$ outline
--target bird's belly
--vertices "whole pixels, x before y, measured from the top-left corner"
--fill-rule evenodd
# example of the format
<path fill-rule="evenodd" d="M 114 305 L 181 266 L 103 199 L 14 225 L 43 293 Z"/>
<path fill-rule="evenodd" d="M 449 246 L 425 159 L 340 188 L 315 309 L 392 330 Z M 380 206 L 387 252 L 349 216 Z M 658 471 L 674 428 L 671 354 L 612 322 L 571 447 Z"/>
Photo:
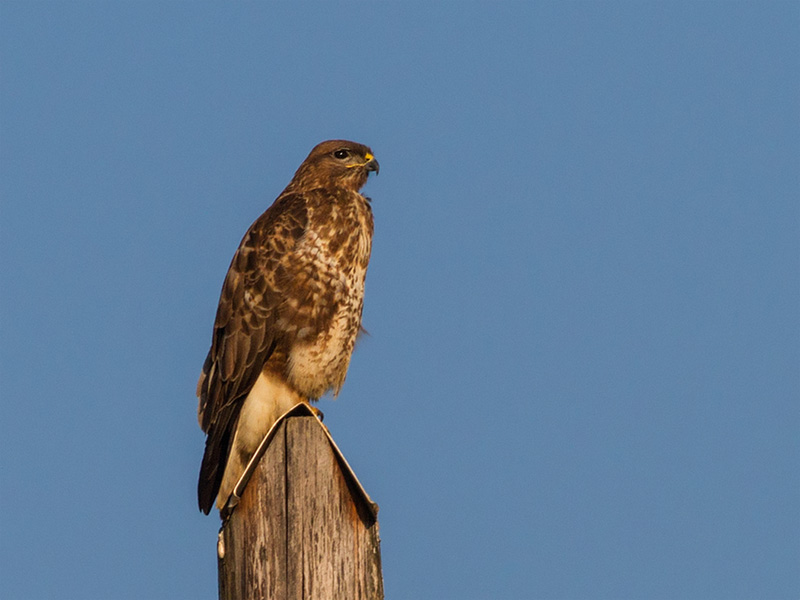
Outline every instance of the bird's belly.
<path fill-rule="evenodd" d="M 329 328 L 308 342 L 296 343 L 289 353 L 289 379 L 294 388 L 309 398 L 316 399 L 332 389 L 337 394 L 344 381 L 360 324 L 360 308 L 341 307 L 336 313 Z"/>

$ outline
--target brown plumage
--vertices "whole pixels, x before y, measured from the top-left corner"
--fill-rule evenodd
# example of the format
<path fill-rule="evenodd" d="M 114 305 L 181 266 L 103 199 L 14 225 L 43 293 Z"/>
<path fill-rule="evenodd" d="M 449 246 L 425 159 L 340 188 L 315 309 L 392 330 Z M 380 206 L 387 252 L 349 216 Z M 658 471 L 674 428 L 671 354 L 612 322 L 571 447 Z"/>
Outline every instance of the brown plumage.
<path fill-rule="evenodd" d="M 249 228 L 234 256 L 223 285 L 213 330 L 212 343 L 196 389 L 199 398 L 198 419 L 207 439 L 198 486 L 199 507 L 207 514 L 217 498 L 218 509 L 223 507 L 254 450 L 277 418 L 299 401 L 313 401 L 332 389 L 336 394 L 343 384 L 361 321 L 364 281 L 371 248 L 373 221 L 369 200 L 359 193 L 370 172 L 379 170 L 370 148 L 350 141 L 330 140 L 316 146 L 296 172 L 291 182 L 276 200 Z"/>

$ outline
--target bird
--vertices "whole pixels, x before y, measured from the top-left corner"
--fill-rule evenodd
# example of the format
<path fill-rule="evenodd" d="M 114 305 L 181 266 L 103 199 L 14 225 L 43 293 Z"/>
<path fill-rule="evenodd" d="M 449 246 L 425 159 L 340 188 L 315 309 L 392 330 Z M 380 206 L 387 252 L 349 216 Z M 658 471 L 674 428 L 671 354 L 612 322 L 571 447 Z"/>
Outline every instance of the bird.
<path fill-rule="evenodd" d="M 357 337 L 361 331 L 365 278 L 371 252 L 374 223 L 370 198 L 359 193 L 371 173 L 379 174 L 379 164 L 369 146 L 346 140 L 327 140 L 314 147 L 275 202 L 249 227 L 236 251 L 224 280 L 214 322 L 211 344 L 197 386 L 199 426 L 207 435 L 198 484 L 198 508 L 207 515 L 215 504 L 222 510 L 254 451 L 279 417 L 300 402 L 311 403 L 330 391 L 337 396 L 344 382 Z"/>

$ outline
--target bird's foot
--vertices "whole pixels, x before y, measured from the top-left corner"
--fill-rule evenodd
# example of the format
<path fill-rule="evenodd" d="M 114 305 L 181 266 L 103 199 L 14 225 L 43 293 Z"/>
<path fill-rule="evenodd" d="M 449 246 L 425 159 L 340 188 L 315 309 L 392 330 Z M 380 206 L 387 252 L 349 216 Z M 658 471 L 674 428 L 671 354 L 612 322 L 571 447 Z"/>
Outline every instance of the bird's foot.
<path fill-rule="evenodd" d="M 321 410 L 310 404 L 308 404 L 308 405 L 310 409 L 319 420 L 321 423 L 324 419 L 324 414 Z"/>

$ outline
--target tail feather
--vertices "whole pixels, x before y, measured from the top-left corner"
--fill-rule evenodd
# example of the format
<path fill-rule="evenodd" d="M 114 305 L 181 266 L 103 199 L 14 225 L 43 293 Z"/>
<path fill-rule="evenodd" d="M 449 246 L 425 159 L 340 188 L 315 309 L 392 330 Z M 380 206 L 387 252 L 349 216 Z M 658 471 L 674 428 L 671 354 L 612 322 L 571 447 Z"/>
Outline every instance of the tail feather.
<path fill-rule="evenodd" d="M 206 442 L 198 483 L 198 504 L 201 511 L 208 515 L 213 506 L 222 481 L 225 466 L 228 460 L 241 407 L 241 401 L 227 405 L 223 408 L 216 422 L 210 428 Z"/>

